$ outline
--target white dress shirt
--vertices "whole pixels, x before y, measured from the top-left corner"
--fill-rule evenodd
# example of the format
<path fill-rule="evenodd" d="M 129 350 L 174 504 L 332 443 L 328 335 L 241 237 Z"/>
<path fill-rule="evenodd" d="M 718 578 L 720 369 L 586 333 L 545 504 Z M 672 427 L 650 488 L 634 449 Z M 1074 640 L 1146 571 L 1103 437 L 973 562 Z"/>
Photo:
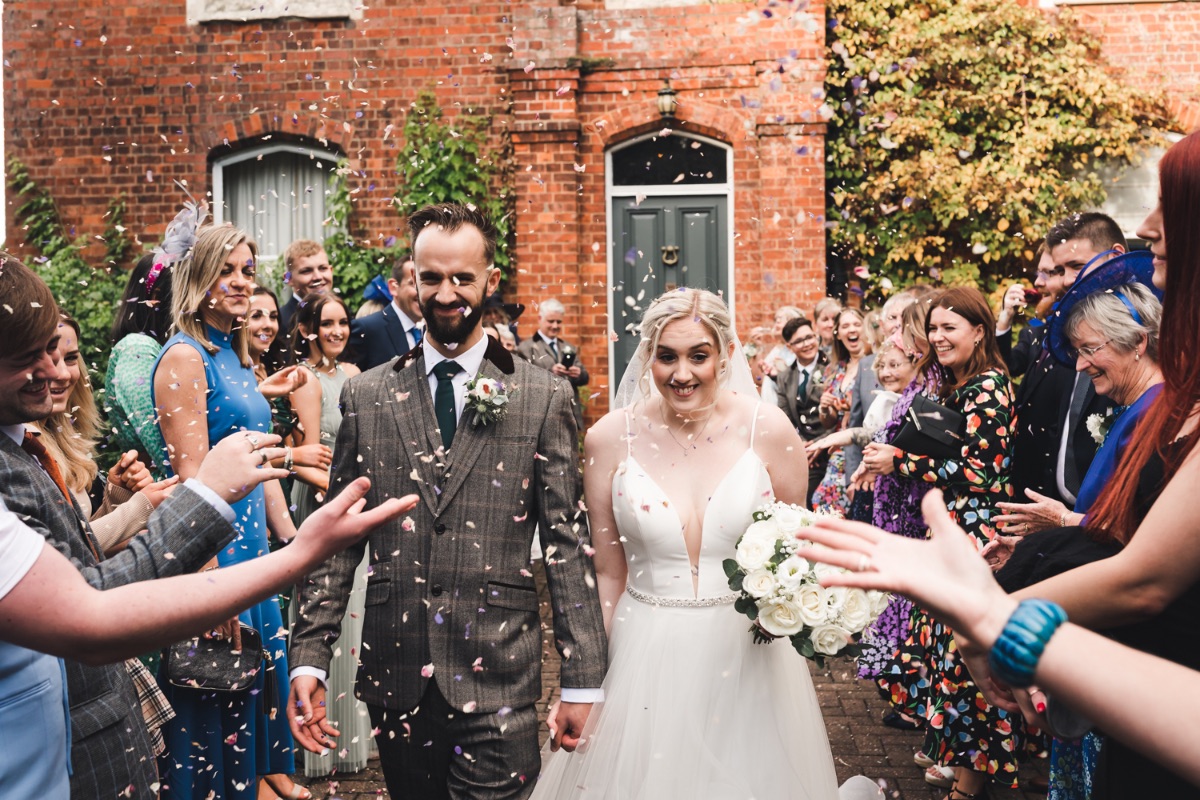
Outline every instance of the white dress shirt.
<path fill-rule="evenodd" d="M 421 327 L 419 321 L 412 320 L 399 306 L 394 298 L 390 304 L 392 309 L 397 315 L 402 324 L 406 336 L 407 336 L 409 345 L 415 347 L 417 343 L 413 335 L 413 329 Z M 425 334 L 422 329 L 422 336 Z"/>

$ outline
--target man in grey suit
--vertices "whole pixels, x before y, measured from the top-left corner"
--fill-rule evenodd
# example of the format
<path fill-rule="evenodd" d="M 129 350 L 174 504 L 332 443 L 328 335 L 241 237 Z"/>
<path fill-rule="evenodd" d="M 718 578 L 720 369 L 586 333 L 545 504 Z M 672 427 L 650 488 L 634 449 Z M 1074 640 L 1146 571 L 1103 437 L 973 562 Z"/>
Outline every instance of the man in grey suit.
<path fill-rule="evenodd" d="M 0 316 L 0 498 L 9 509 L 74 564 L 88 583 L 99 590 L 198 570 L 234 537 L 232 503 L 254 486 L 226 487 L 229 483 L 243 484 L 217 465 L 199 478 L 178 487 L 150 518 L 148 533 L 132 538 L 124 551 L 104 560 L 89 525 L 67 491 L 57 466 L 25 424 L 46 418 L 53 408 L 49 385 L 58 375 L 59 312 L 52 293 L 37 275 L 9 255 L 0 253 L 0 294 L 9 310 Z M 158 780 L 154 751 L 142 717 L 137 692 L 123 664 L 93 666 L 65 659 L 71 726 L 71 796 L 155 800 Z M 5 719 L 10 735 L 19 735 L 22 724 L 37 725 L 41 720 Z"/>
<path fill-rule="evenodd" d="M 555 375 L 568 381 L 574 389 L 587 385 L 590 379 L 588 371 L 579 359 L 578 348 L 561 338 L 565 309 L 562 303 L 556 299 L 549 299 L 539 304 L 539 329 L 535 335 L 521 342 L 517 347 L 517 353 L 523 358 L 536 366 L 549 370 Z M 582 409 L 576 392 L 573 397 L 573 410 L 577 425 L 581 430 L 583 425 Z"/>
<path fill-rule="evenodd" d="M 778 406 L 783 410 L 799 434 L 807 443 L 827 433 L 818 412 L 821 395 L 825 389 L 823 369 L 828 365 L 828 358 L 819 350 L 819 340 L 811 322 L 802 316 L 790 320 L 783 326 L 782 337 L 797 359 L 776 377 Z M 824 475 L 828 454 L 823 451 L 809 460 L 809 489 L 810 493 L 819 485 Z"/>
<path fill-rule="evenodd" d="M 574 747 L 601 685 L 607 663 L 607 647 L 581 506 L 576 437 L 568 383 L 513 357 L 479 328 L 480 308 L 500 279 L 492 263 L 496 233 L 491 223 L 475 209 L 449 204 L 421 208 L 409 220 L 420 298 L 428 330 L 419 349 L 349 380 L 341 396 L 345 416 L 337 439 L 331 494 L 362 474 L 372 478 L 371 503 L 416 491 L 423 500 L 407 521 L 378 528 L 370 538 L 370 563 L 357 694 L 368 706 L 390 795 L 411 798 L 523 798 L 529 795 L 540 767 L 535 703 L 540 697 L 541 630 L 528 548 L 536 525 L 543 545 L 563 687 L 554 746 Z M 292 639 L 291 723 L 298 742 L 312 751 L 333 746 L 336 733 L 324 715 L 324 679 L 363 547 L 352 547 L 312 574 L 300 589 L 298 621 Z"/>

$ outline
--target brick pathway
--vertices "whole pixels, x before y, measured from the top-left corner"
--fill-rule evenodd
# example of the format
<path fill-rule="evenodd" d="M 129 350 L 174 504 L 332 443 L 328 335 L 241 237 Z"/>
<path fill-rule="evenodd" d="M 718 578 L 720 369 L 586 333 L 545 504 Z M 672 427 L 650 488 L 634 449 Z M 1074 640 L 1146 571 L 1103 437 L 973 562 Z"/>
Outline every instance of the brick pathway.
<path fill-rule="evenodd" d="M 888 797 L 894 800 L 940 800 L 947 793 L 924 783 L 921 770 L 912 763 L 912 755 L 922 742 L 922 734 L 893 730 L 878 722 L 887 709 L 872 685 L 855 680 L 853 665 L 846 659 L 831 661 L 825 670 L 812 669 L 812 676 L 826 724 L 839 781 L 859 773 L 882 781 Z M 377 762 L 373 762 L 363 772 L 342 776 L 301 781 L 311 788 L 317 798 L 339 798 L 343 800 L 365 800 L 387 796 Z M 557 698 L 559 661 L 546 636 L 543 672 L 544 696 L 538 705 L 543 724 L 542 739 L 548 736 L 543 722 L 549 706 Z M 1043 800 L 1045 795 L 1032 792 L 991 789 L 989 796 L 993 800 Z M 543 598 L 543 629 L 549 625 L 548 601 L 538 568 L 539 588 Z M 1022 786 L 1040 770 L 1044 775 L 1045 761 L 1022 771 Z M 787 800 L 783 798 L 763 798 L 759 800 Z"/>

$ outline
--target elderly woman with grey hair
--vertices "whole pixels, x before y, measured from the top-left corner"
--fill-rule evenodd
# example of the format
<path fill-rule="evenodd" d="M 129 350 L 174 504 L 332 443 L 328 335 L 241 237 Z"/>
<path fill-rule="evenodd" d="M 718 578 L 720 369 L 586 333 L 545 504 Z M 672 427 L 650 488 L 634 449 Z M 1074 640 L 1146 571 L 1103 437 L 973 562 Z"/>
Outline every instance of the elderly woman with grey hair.
<path fill-rule="evenodd" d="M 1074 509 L 1068 509 L 1063 503 L 1026 489 L 1032 503 L 998 503 L 1005 514 L 996 518 L 1008 532 L 1021 536 L 1039 530 L 1080 524 L 1114 470 L 1137 422 L 1162 389 L 1163 377 L 1158 361 L 1158 343 L 1162 305 L 1150 289 L 1139 283 L 1129 283 L 1109 289 L 1091 292 L 1077 301 L 1067 314 L 1063 333 L 1070 344 L 1066 355 L 1073 357 L 1076 369 L 1086 373 L 1093 383 L 1096 393 L 1111 398 L 1119 407 L 1107 417 L 1093 416 L 1086 421 L 1087 428 L 1101 446 L 1082 483 Z M 999 541 L 994 549 L 1001 552 L 1007 548 Z"/>

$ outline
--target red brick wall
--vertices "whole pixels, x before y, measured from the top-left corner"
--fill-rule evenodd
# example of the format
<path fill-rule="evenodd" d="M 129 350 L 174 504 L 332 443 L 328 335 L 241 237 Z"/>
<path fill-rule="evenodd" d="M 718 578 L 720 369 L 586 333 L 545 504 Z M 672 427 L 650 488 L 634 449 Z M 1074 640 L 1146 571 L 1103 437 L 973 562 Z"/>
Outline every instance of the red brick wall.
<path fill-rule="evenodd" d="M 1200 4 L 1192 2 L 1166 2 L 1073 6 L 1069 12 L 1085 30 L 1100 41 L 1103 57 L 1121 70 L 1124 80 L 1148 91 L 1164 91 L 1181 131 L 1189 132 L 1200 126 L 1200 34 Z"/>
<path fill-rule="evenodd" d="M 497 113 L 495 129 L 510 128 L 514 140 L 518 274 L 512 286 L 513 299 L 532 305 L 543 296 L 558 296 L 567 304 L 569 334 L 580 341 L 599 396 L 589 415 L 593 417 L 607 406 L 607 261 L 604 148 L 663 126 L 654 102 L 665 78 L 679 94 L 678 127 L 721 140 L 734 148 L 734 288 L 739 329 L 769 321 L 773 307 L 786 303 L 810 304 L 823 293 L 824 267 L 822 82 L 824 34 L 823 6 L 815 1 L 802 13 L 790 13 L 791 4 L 720 3 L 653 9 L 608 9 L 598 0 L 454 3 L 431 6 L 391 0 L 372 2 L 359 20 L 186 24 L 184 0 L 6 0 L 4 7 L 6 150 L 29 164 L 33 178 L 52 193 L 66 222 L 79 233 L 99 234 L 109 198 L 125 193 L 129 231 L 153 243 L 181 201 L 172 180 L 184 181 L 198 198 L 210 189 L 209 158 L 229 147 L 297 137 L 326 142 L 350 156 L 358 181 L 356 234 L 372 238 L 397 233 L 402 223 L 390 206 L 405 109 L 420 89 L 435 87 L 442 107 L 479 106 Z M 10 243 L 20 243 L 9 199 Z M 532 309 L 521 331 L 530 333 L 536 324 Z"/>

